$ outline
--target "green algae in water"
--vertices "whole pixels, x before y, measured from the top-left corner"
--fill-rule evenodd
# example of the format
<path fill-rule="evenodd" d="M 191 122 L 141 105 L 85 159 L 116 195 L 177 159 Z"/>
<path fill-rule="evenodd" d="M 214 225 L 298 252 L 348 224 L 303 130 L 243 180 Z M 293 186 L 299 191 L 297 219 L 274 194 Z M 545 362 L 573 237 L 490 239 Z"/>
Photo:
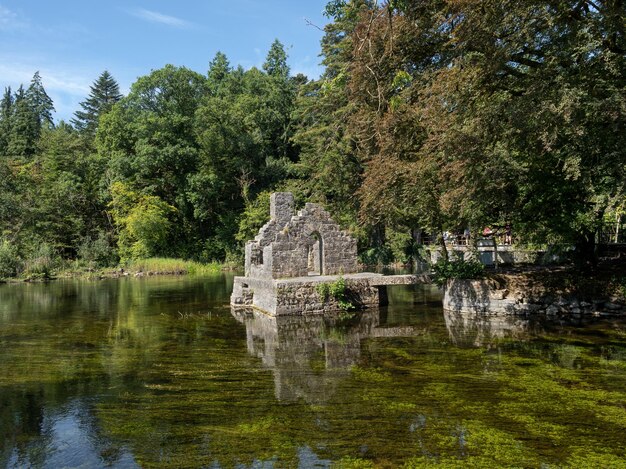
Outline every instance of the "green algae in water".
<path fill-rule="evenodd" d="M 233 278 L 227 274 L 203 278 L 154 278 L 96 282 L 62 282 L 45 285 L 0 285 L 0 467 L 118 466 L 127 467 L 429 467 L 626 467 L 626 349 L 624 320 L 599 321 L 589 325 L 538 324 L 515 319 L 445 316 L 436 303 L 438 293 L 435 289 L 398 287 L 388 308 L 368 311 L 347 323 L 338 317 L 272 318 L 257 313 L 233 315 L 227 305 Z"/>

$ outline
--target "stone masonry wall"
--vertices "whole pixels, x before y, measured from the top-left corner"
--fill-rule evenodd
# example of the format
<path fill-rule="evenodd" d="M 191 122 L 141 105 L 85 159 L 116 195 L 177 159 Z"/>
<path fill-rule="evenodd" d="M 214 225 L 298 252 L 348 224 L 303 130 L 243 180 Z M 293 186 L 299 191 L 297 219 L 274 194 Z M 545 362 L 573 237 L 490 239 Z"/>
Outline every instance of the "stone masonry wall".
<path fill-rule="evenodd" d="M 356 241 L 346 232 L 341 230 L 326 211 L 318 204 L 307 203 L 303 209 L 294 215 L 294 198 L 290 192 L 272 193 L 270 208 L 271 220 L 263 226 L 254 240 L 247 243 L 245 249 L 245 275 L 249 277 L 262 278 L 266 277 L 277 278 L 286 278 L 307 276 L 309 272 L 309 260 L 312 252 L 313 258 L 312 266 L 316 272 L 325 275 L 357 272 L 357 250 Z"/>
<path fill-rule="evenodd" d="M 562 295 L 544 291 L 513 291 L 488 280 L 465 280 L 456 279 L 449 280 L 445 288 L 443 303 L 443 310 L 468 313 L 510 314 L 514 315 L 543 314 L 548 316 L 567 315 L 577 316 L 582 315 L 599 315 L 621 313 L 626 313 L 626 306 L 615 299 L 607 298 L 588 299 L 584 300 L 568 295 Z"/>
<path fill-rule="evenodd" d="M 320 205 L 307 203 L 304 209 L 298 212 L 284 228 L 277 233 L 275 240 L 269 247 L 264 250 L 264 256 L 268 261 L 273 278 L 303 277 L 308 275 L 308 258 L 309 250 L 321 239 L 321 248 L 323 252 L 321 269 L 323 275 L 334 275 L 342 273 L 353 273 L 358 270 L 356 241 L 348 234 L 340 229 L 327 212 Z"/>
<path fill-rule="evenodd" d="M 323 298 L 318 291 L 317 285 L 328 281 L 317 280 L 313 277 L 309 280 L 284 280 L 262 279 L 242 277 L 236 277 L 230 303 L 234 306 L 251 306 L 266 312 L 274 316 L 287 315 L 306 315 L 341 310 L 339 303 L 331 296 Z M 378 306 L 381 300 L 381 292 L 385 293 L 385 286 L 371 286 L 369 279 L 345 279 L 346 285 L 346 299 L 351 302 L 356 309 Z"/>
<path fill-rule="evenodd" d="M 339 311 L 341 308 L 336 299 L 331 296 L 324 298 L 317 291 L 317 283 L 307 282 L 291 282 L 277 285 L 277 292 L 276 315 L 303 314 L 318 314 L 327 311 Z M 368 307 L 379 306 L 379 287 L 371 287 L 367 281 L 360 281 L 348 280 L 346 283 L 346 296 L 356 309 L 362 309 Z"/>

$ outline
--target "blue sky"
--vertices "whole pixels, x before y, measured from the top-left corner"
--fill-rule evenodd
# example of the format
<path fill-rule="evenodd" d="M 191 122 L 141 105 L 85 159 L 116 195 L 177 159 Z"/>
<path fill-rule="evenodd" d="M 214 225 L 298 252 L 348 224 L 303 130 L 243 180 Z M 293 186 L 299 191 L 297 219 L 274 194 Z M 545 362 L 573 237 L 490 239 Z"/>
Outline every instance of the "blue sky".
<path fill-rule="evenodd" d="M 106 0 L 0 0 L 0 87 L 27 85 L 35 71 L 40 71 L 45 88 L 54 101 L 57 112 L 56 119 L 69 119 L 89 92 L 89 86 L 105 68 L 117 79 L 125 93 L 136 78 L 170 63 L 205 73 L 209 62 L 218 50 L 224 52 L 233 65 L 241 64 L 245 68 L 260 67 L 273 40 L 277 38 L 287 47 L 292 74 L 301 73 L 316 79 L 322 71 L 319 62 L 321 31 L 306 22 L 322 27 L 328 20 L 321 14 L 328 0 L 225 0 L 175 0 Z"/>

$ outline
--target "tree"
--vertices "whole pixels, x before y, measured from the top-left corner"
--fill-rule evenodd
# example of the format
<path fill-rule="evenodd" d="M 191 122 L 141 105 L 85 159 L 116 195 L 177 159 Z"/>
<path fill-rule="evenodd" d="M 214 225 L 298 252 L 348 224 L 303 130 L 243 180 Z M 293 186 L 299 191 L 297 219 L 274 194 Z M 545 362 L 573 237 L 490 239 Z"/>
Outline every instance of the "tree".
<path fill-rule="evenodd" d="M 40 130 L 38 125 L 37 118 L 25 93 L 23 86 L 20 86 L 14 96 L 13 111 L 11 119 L 11 125 L 7 148 L 7 154 L 12 157 L 31 157 L 35 152 Z"/>
<path fill-rule="evenodd" d="M 6 159 L 0 158 L 0 237 L 5 237 L 14 238 L 21 225 L 21 219 L 24 215 L 23 209 L 29 209 L 25 205 L 25 197 L 20 196 L 19 178 L 12 170 Z"/>
<path fill-rule="evenodd" d="M 180 255 L 199 250 L 192 245 L 200 230 L 194 220 L 193 207 L 189 200 L 190 178 L 196 171 L 198 163 L 198 147 L 194 126 L 196 111 L 206 93 L 206 77 L 185 68 L 168 65 L 139 79 L 132 86 L 129 95 L 116 104 L 111 111 L 100 118 L 96 139 L 96 145 L 99 157 L 108 161 L 107 185 L 117 181 L 123 182 L 144 194 L 154 196 L 177 209 L 177 223 L 173 223 L 169 238 L 172 255 Z"/>
<path fill-rule="evenodd" d="M 350 100 L 355 109 L 349 122 L 367 170 L 361 193 L 363 216 L 393 216 L 394 207 L 414 207 L 413 214 L 432 228 L 458 229 L 460 224 L 470 223 L 476 227 L 488 220 L 512 219 L 518 232 L 529 240 L 574 243 L 584 264 L 592 264 L 594 239 L 609 202 L 623 196 L 624 163 L 624 90 L 625 71 L 623 23 L 613 20 L 624 15 L 623 2 L 542 2 L 533 4 L 492 1 L 477 2 L 469 1 L 427 3 L 393 2 L 363 13 L 354 34 L 355 56 Z M 399 219 L 409 215 L 396 210 Z M 424 219 L 429 213 L 435 218 Z"/>
<path fill-rule="evenodd" d="M 502 154 L 509 159 L 508 177 L 516 189 L 510 193 L 517 228 L 530 240 L 573 243 L 581 266 L 592 266 L 595 261 L 595 238 L 607 208 L 615 200 L 623 196 L 626 161 L 624 151 L 626 99 L 623 91 L 626 84 L 626 69 L 624 25 L 614 19 L 626 15 L 626 6 L 621 2 L 543 2 L 531 5 L 514 2 L 459 2 L 452 11 L 458 20 L 454 33 L 455 46 L 460 55 L 455 67 L 473 76 L 460 95 L 458 115 L 467 117 L 478 111 L 483 117 L 482 123 L 472 131 L 489 151 L 485 155 L 487 161 L 496 163 Z M 443 70 L 439 75 L 453 86 L 460 82 L 447 75 Z"/>
<path fill-rule="evenodd" d="M 14 96 L 11 114 L 9 135 L 6 146 L 6 152 L 13 157 L 30 157 L 35 154 L 42 128 L 47 127 L 55 127 L 51 116 L 54 109 L 53 102 L 44 89 L 39 72 L 35 72 L 30 85 L 26 91 L 21 85 Z M 5 105 L 8 109 L 8 102 L 5 91 Z"/>
<path fill-rule="evenodd" d="M 28 227 L 33 238 L 38 238 L 69 257 L 74 256 L 79 241 L 99 217 L 92 210 L 94 202 L 86 187 L 85 155 L 79 137 L 71 126 L 62 121 L 54 129 L 44 127 L 35 160 L 36 164 L 29 167 L 31 177 L 36 183 L 28 190 L 37 202 L 33 208 L 33 223 Z"/>
<path fill-rule="evenodd" d="M 167 241 L 171 225 L 170 216 L 177 210 L 156 196 L 145 195 L 135 191 L 124 183 L 117 182 L 112 185 L 111 190 L 112 199 L 110 205 L 111 214 L 118 229 L 118 243 L 120 256 L 122 261 L 162 255 L 169 255 L 171 252 L 167 245 Z"/>
<path fill-rule="evenodd" d="M 37 70 L 34 75 L 29 86 L 25 94 L 36 120 L 36 127 L 38 132 L 44 126 L 54 127 L 52 116 L 52 112 L 55 110 L 52 99 L 48 95 L 43 86 L 40 74 Z"/>
<path fill-rule="evenodd" d="M 270 76 L 285 79 L 289 76 L 290 67 L 287 64 L 287 56 L 283 44 L 277 39 L 275 39 L 270 48 L 263 66 L 263 70 Z"/>
<path fill-rule="evenodd" d="M 255 68 L 244 72 L 234 71 L 225 79 L 219 95 L 207 97 L 196 114 L 197 140 L 200 146 L 198 171 L 190 178 L 191 188 L 189 195 L 194 207 L 194 215 L 203 222 L 205 236 L 210 239 L 205 248 L 207 258 L 222 258 L 234 250 L 234 237 L 237 232 L 238 218 L 247 197 L 282 180 L 286 169 L 285 158 L 289 156 L 288 127 L 293 95 L 286 86 L 287 79 L 269 76 Z"/>
<path fill-rule="evenodd" d="M 208 86 L 212 94 L 214 95 L 218 93 L 221 86 L 230 74 L 232 70 L 226 55 L 219 51 L 218 51 L 209 65 L 208 76 Z"/>
<path fill-rule="evenodd" d="M 11 92 L 11 87 L 6 87 L 3 96 L 2 101 L 0 101 L 0 156 L 5 155 L 7 151 L 11 129 L 11 124 L 13 109 L 13 96 Z"/>
<path fill-rule="evenodd" d="M 322 42 L 323 63 L 326 67 L 320 80 L 310 82 L 301 87 L 294 107 L 293 118 L 295 130 L 293 141 L 300 151 L 299 158 L 294 167 L 297 179 L 291 182 L 293 188 L 307 198 L 325 204 L 337 220 L 358 235 L 361 248 L 367 243 L 371 231 L 369 226 L 359 226 L 357 219 L 359 200 L 355 195 L 361 183 L 362 164 L 357 155 L 354 137 L 347 125 L 352 105 L 349 99 L 350 68 L 353 57 L 353 32 L 359 20 L 360 12 L 371 7 L 374 2 L 363 0 L 344 1 L 339 0 L 329 2 L 325 10 L 325 15 L 333 20 L 324 28 L 325 32 Z"/>
<path fill-rule="evenodd" d="M 80 131 L 93 136 L 97 129 L 100 117 L 110 110 L 114 104 L 122 98 L 118 84 L 106 69 L 91 86 L 89 97 L 84 101 L 80 103 L 82 110 L 76 111 L 75 116 L 71 121 L 74 126 Z"/>

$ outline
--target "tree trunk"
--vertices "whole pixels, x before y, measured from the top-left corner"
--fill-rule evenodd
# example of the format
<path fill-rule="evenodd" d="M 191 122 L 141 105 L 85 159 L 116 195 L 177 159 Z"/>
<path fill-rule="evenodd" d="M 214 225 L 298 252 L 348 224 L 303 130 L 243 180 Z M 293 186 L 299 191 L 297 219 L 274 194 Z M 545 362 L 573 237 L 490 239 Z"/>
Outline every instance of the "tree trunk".
<path fill-rule="evenodd" d="M 493 252 L 494 268 L 497 272 L 498 268 L 498 248 L 497 250 L 498 242 L 495 233 L 492 237 L 493 244 L 494 250 Z"/>
<path fill-rule="evenodd" d="M 446 263 L 449 259 L 448 252 L 443 234 L 443 230 L 438 233 L 438 241 L 440 245 L 442 252 L 442 258 Z"/>
<path fill-rule="evenodd" d="M 596 232 L 585 231 L 580 233 L 575 245 L 575 259 L 577 267 L 584 272 L 588 272 L 594 270 L 597 265 L 597 255 L 595 238 Z"/>

